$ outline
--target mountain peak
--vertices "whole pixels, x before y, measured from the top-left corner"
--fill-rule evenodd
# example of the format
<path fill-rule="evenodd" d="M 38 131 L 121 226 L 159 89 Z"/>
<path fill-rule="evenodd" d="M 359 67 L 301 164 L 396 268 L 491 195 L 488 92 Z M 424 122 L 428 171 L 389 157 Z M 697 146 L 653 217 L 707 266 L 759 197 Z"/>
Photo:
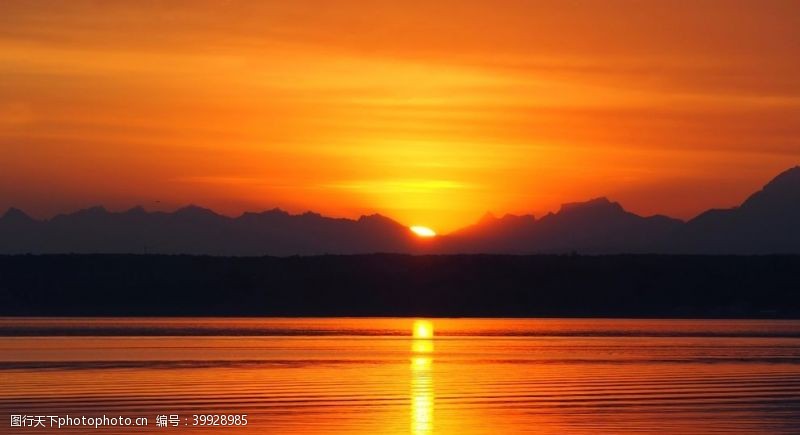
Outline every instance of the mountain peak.
<path fill-rule="evenodd" d="M 238 217 L 235 219 L 242 220 L 250 220 L 283 218 L 290 217 L 289 213 L 279 208 L 273 208 L 273 209 L 261 211 L 262 212 L 253 212 L 245 211 Z"/>
<path fill-rule="evenodd" d="M 800 189 L 800 166 L 795 166 L 781 173 L 775 177 L 768 183 L 764 186 L 763 190 L 778 189 L 787 188 Z"/>
<path fill-rule="evenodd" d="M 358 220 L 361 221 L 375 221 L 386 220 L 390 220 L 389 218 L 378 213 L 373 213 L 375 214 L 365 215 L 361 215 Z"/>
<path fill-rule="evenodd" d="M 797 208 L 800 203 L 800 166 L 795 166 L 781 173 L 770 181 L 759 191 L 751 195 L 741 206 L 742 209 L 749 210 L 778 207 L 782 209 L 787 208 Z"/>
<path fill-rule="evenodd" d="M 12 207 L 10 207 L 3 215 L 0 220 L 8 222 L 33 222 L 34 220 L 22 210 Z"/>
<path fill-rule="evenodd" d="M 103 206 L 93 206 L 88 208 L 82 209 L 74 213 L 75 215 L 94 216 L 104 215 L 108 213 L 107 209 Z"/>
<path fill-rule="evenodd" d="M 124 214 L 130 215 L 134 215 L 138 216 L 143 215 L 148 213 L 146 211 L 142 206 L 138 205 L 140 206 L 135 206 L 124 212 Z"/>
<path fill-rule="evenodd" d="M 533 223 L 536 221 L 536 217 L 532 214 L 524 214 L 520 215 L 510 214 L 506 213 L 499 221 L 507 223 L 509 222 L 522 223 Z"/>
<path fill-rule="evenodd" d="M 202 207 L 192 204 L 190 204 L 175 211 L 174 214 L 179 215 L 218 215 L 210 209 Z"/>
<path fill-rule="evenodd" d="M 624 211 L 619 203 L 610 201 L 607 197 L 599 197 L 587 201 L 581 202 L 566 203 L 562 205 L 558 213 L 560 214 L 565 213 L 571 213 L 583 211 L 607 210 L 612 211 Z"/>
<path fill-rule="evenodd" d="M 262 214 L 268 214 L 283 215 L 287 215 L 288 217 L 289 213 L 288 212 L 278 207 L 276 207 L 269 210 L 262 212 Z"/>
<path fill-rule="evenodd" d="M 323 217 L 320 213 L 314 212 L 309 210 L 301 214 L 300 216 L 309 219 L 323 218 Z"/>
<path fill-rule="evenodd" d="M 377 213 L 369 215 L 363 215 L 359 217 L 358 222 L 376 225 L 380 225 L 403 226 L 398 223 L 392 219 L 380 214 Z"/>
<path fill-rule="evenodd" d="M 203 224 L 219 223 L 229 219 L 228 217 L 221 215 L 210 209 L 192 204 L 181 208 L 170 214 L 168 216 L 177 221 L 189 224 Z"/>

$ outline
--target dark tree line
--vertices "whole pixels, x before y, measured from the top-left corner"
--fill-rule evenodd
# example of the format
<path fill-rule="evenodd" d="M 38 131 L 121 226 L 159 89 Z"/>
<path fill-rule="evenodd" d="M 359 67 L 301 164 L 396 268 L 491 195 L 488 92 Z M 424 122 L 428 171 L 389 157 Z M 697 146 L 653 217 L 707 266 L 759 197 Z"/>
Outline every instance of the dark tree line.
<path fill-rule="evenodd" d="M 562 316 L 669 317 L 800 317 L 800 256 L 669 256 L 647 255 L 596 256 L 520 256 L 464 255 L 442 256 L 381 255 L 294 257 L 231 257 L 128 255 L 49 255 L 41 256 L 0 256 L 0 315 L 77 315 L 359 316 Z"/>

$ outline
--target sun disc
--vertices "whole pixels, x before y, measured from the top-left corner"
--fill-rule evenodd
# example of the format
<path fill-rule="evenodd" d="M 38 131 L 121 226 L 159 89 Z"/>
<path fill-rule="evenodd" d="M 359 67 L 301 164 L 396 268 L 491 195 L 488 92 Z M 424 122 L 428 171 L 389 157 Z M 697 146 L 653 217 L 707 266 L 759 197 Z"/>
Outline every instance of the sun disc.
<path fill-rule="evenodd" d="M 422 320 L 416 320 L 413 325 L 413 337 L 419 339 L 429 339 L 433 337 L 433 326 L 430 321 Z"/>
<path fill-rule="evenodd" d="M 423 237 L 428 238 L 436 236 L 436 232 L 430 228 L 423 226 L 411 226 L 410 229 L 413 233 L 420 237 Z"/>

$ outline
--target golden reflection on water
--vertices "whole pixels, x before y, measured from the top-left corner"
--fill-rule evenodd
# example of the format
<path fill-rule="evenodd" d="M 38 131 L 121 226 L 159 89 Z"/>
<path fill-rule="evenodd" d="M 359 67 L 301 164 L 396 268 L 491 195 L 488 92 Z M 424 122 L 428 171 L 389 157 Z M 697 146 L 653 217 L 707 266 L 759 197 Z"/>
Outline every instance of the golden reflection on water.
<path fill-rule="evenodd" d="M 800 421 L 800 321 L 728 320 L 442 319 L 427 320 L 334 318 L 330 319 L 0 319 L 0 328 L 20 332 L 20 336 L 0 336 L 0 426 L 12 414 L 46 415 L 63 414 L 95 416 L 116 414 L 151 417 L 151 427 L 105 434 L 165 433 L 152 424 L 158 414 L 248 414 L 247 428 L 210 427 L 178 430 L 174 433 L 223 434 L 447 434 L 678 433 L 797 434 Z M 73 426 L 57 433 L 83 435 L 92 431 Z M 163 336 L 147 336 L 154 330 Z"/>
<path fill-rule="evenodd" d="M 412 346 L 411 371 L 411 433 L 418 435 L 432 433 L 434 422 L 434 407 L 435 397 L 432 370 L 434 345 L 433 340 L 433 326 L 431 322 L 423 320 L 414 321 Z"/>

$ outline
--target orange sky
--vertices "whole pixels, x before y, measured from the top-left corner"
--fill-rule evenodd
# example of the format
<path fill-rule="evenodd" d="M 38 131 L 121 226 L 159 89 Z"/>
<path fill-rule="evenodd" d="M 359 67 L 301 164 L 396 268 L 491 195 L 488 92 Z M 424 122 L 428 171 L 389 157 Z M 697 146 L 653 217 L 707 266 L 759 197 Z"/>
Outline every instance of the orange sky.
<path fill-rule="evenodd" d="M 18 206 L 40 217 L 100 203 L 116 211 L 140 204 L 149 209 L 170 209 L 193 202 L 229 214 L 275 207 L 349 217 L 378 211 L 409 225 L 422 224 L 445 232 L 470 223 L 486 211 L 542 214 L 566 202 L 607 195 L 638 214 L 662 213 L 687 218 L 706 208 L 733 206 L 773 176 L 800 161 L 800 2 L 794 1 L 407 1 L 14 1 L 0 2 L 0 208 Z"/>

